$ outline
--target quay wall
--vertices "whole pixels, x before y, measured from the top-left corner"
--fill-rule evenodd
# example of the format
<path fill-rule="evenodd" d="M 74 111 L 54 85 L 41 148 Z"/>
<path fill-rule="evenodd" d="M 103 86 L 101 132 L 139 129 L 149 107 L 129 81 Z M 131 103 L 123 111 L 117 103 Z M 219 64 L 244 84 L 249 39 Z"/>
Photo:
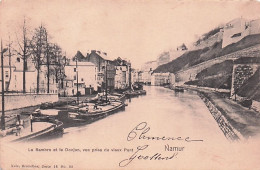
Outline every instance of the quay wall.
<path fill-rule="evenodd" d="M 179 82 L 179 84 L 183 84 L 187 81 L 196 79 L 196 75 L 203 70 L 215 64 L 220 63 L 227 60 L 235 60 L 241 57 L 259 57 L 260 55 L 260 44 L 257 44 L 257 45 L 244 49 L 219 57 L 206 61 L 188 68 L 183 69 L 175 73 L 176 78 L 176 82 Z"/>
<path fill-rule="evenodd" d="M 200 92 L 198 92 L 198 94 L 208 108 L 210 112 L 216 121 L 218 125 L 224 134 L 227 139 L 231 141 L 240 140 L 244 139 L 243 138 L 243 136 L 234 128 L 232 126 L 225 117 L 220 109 L 218 109 L 214 103 L 204 94 Z"/>
<path fill-rule="evenodd" d="M 20 108 L 32 106 L 38 105 L 45 102 L 54 102 L 58 101 L 58 95 L 56 94 L 20 94 L 14 93 L 16 94 L 5 94 L 5 109 L 6 111 Z M 2 98 L 0 98 L 0 111 L 2 111 Z"/>

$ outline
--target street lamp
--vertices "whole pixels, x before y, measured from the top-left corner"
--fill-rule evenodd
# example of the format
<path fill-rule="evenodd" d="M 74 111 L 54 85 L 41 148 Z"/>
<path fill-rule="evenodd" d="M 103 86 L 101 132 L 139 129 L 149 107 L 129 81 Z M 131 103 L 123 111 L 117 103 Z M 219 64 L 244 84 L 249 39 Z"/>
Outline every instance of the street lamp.
<path fill-rule="evenodd" d="M 5 118 L 4 103 L 4 75 L 3 64 L 4 66 L 3 61 L 3 54 L 8 50 L 7 48 L 3 49 L 2 42 L 2 38 L 1 40 L 1 71 L 2 77 L 1 75 L 2 81 L 2 108 L 1 123 L 1 129 L 4 130 L 5 130 Z"/>

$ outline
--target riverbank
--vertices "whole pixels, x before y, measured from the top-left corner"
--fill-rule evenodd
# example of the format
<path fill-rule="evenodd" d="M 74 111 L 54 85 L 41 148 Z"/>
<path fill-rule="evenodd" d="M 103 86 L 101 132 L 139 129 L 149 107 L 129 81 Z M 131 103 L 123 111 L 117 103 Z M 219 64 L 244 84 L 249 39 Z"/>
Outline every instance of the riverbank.
<path fill-rule="evenodd" d="M 107 97 L 109 101 L 104 104 L 105 96 L 98 97 L 97 95 L 81 96 L 79 98 L 79 105 L 76 101 L 78 97 L 72 97 L 60 98 L 59 102 L 47 103 L 43 103 L 40 105 L 33 106 L 17 109 L 10 110 L 6 112 L 5 121 L 5 130 L 0 130 L 0 136 L 4 137 L 5 140 L 10 141 L 24 141 L 38 139 L 48 139 L 54 136 L 61 136 L 63 133 L 63 129 L 65 128 L 84 125 L 95 121 L 105 117 L 126 107 L 124 102 L 125 98 L 124 94 L 121 95 L 117 94 L 113 95 L 109 94 Z M 32 132 L 31 127 L 34 127 Z M 32 117 L 30 121 L 30 114 Z M 32 126 L 30 126 L 32 121 Z"/>
<path fill-rule="evenodd" d="M 16 118 L 11 118 L 15 121 L 11 121 L 6 124 L 7 125 L 5 130 L 1 130 L 0 133 L 0 137 L 2 141 L 14 142 L 29 141 L 29 140 L 42 139 L 55 137 L 62 136 L 63 134 L 63 123 L 57 120 L 51 120 L 49 119 L 43 120 L 35 118 L 31 119 L 29 115 L 20 115 L 20 120 L 16 122 Z"/>
<path fill-rule="evenodd" d="M 63 128 L 60 123 L 54 120 L 48 120 L 33 121 L 32 126 L 33 124 L 33 131 L 31 131 L 30 120 L 28 114 L 30 113 L 34 113 L 37 108 L 38 110 L 41 106 L 42 105 L 38 103 L 34 103 L 33 105 L 25 107 L 11 109 L 5 111 L 5 124 L 6 130 L 1 130 L 0 133 L 1 140 L 8 141 L 23 141 L 30 140 L 36 138 L 48 138 L 53 136 L 58 136 L 63 133 Z M 65 98 L 61 97 L 58 102 L 65 102 L 72 101 L 77 99 L 77 97 L 67 97 Z M 82 101 L 88 99 L 90 99 L 94 97 L 94 95 L 90 95 L 88 96 L 83 96 L 79 97 L 79 100 Z M 18 126 L 16 125 L 17 121 L 17 115 L 20 115 L 21 120 L 22 124 Z M 0 123 L 1 125 L 1 121 L 0 119 Z"/>
<path fill-rule="evenodd" d="M 243 138 L 247 139 L 251 137 L 260 135 L 260 116 L 259 112 L 257 112 L 251 109 L 244 107 L 232 100 L 227 97 L 220 92 L 208 89 L 198 88 L 190 86 L 182 86 L 188 90 L 196 90 L 206 105 L 217 122 L 219 126 L 227 138 L 234 140 L 239 139 L 243 139 Z"/>

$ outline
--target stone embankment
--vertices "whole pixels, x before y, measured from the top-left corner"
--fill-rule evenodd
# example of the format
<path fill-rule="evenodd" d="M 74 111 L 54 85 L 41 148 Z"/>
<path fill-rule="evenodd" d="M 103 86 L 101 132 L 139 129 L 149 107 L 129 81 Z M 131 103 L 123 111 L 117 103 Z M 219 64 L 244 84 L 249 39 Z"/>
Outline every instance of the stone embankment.
<path fill-rule="evenodd" d="M 247 108 L 232 100 L 228 97 L 224 91 L 210 89 L 208 88 L 197 87 L 184 85 L 183 87 L 188 90 L 192 90 L 196 91 L 205 103 L 212 115 L 214 117 L 220 128 L 228 139 L 235 140 L 250 139 L 248 138 L 260 136 L 260 113 L 250 108 Z"/>
<path fill-rule="evenodd" d="M 240 140 L 243 139 L 243 136 L 234 128 L 232 126 L 226 118 L 224 117 L 222 112 L 215 106 L 214 102 L 209 99 L 206 94 L 202 93 L 203 92 L 198 92 L 198 94 L 208 108 L 212 115 L 216 121 L 218 125 L 228 140 L 232 141 L 236 140 Z"/>

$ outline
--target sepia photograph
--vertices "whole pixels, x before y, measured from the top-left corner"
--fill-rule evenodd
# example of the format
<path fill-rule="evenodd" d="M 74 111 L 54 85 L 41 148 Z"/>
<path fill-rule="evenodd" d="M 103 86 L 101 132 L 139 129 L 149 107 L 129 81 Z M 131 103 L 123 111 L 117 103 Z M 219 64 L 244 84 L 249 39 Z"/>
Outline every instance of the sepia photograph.
<path fill-rule="evenodd" d="M 142 169 L 212 170 L 243 170 L 260 169 L 260 1 L 246 0 L 215 0 L 211 1 L 207 0 L 81 0 L 0 0 L 0 36 L 1 40 L 0 101 L 1 128 L 0 133 L 0 170 L 21 170 L 54 169 L 74 170 L 97 169 L 125 170 Z"/>

